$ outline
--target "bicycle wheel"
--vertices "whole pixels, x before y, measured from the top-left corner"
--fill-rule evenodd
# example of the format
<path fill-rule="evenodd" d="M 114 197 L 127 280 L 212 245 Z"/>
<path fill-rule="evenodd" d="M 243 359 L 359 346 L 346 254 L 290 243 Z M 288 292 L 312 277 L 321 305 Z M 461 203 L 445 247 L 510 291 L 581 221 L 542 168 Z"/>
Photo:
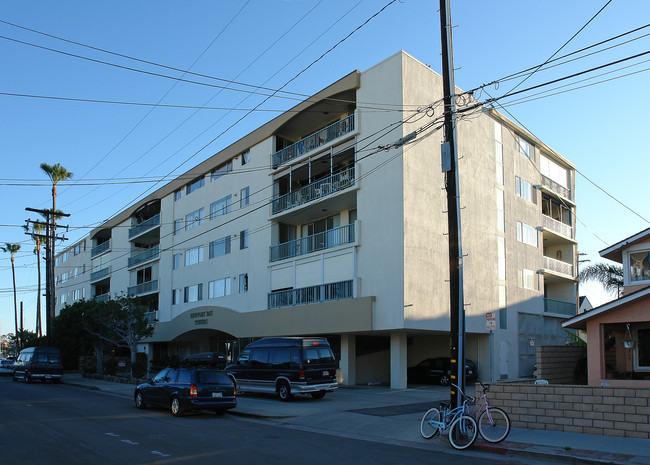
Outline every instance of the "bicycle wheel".
<path fill-rule="evenodd" d="M 478 429 L 481 436 L 485 441 L 492 443 L 497 443 L 505 439 L 509 433 L 510 429 L 510 421 L 506 412 L 499 408 L 489 407 L 489 410 L 485 410 L 480 416 L 478 422 Z"/>
<path fill-rule="evenodd" d="M 436 408 L 432 408 L 426 412 L 422 418 L 420 428 L 420 432 L 423 438 L 428 439 L 432 438 L 440 433 L 440 429 L 439 425 L 441 418 L 440 411 Z"/>
<path fill-rule="evenodd" d="M 478 434 L 478 429 L 476 421 L 471 416 L 465 415 L 455 418 L 450 427 L 449 434 L 449 443 L 456 449 L 461 450 L 465 449 L 473 444 Z"/>

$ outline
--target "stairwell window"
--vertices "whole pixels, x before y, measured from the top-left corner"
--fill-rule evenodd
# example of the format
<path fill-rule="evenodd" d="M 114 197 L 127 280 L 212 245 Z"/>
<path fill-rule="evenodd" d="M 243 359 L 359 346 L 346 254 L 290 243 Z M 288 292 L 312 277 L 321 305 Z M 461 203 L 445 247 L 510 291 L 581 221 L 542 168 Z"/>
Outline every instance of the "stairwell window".
<path fill-rule="evenodd" d="M 244 230 L 240 232 L 240 250 L 242 250 L 248 248 L 249 244 L 248 243 L 248 237 L 249 233 L 248 230 Z"/>
<path fill-rule="evenodd" d="M 174 235 L 178 234 L 181 230 L 182 226 L 181 227 L 182 221 L 181 219 L 176 219 L 174 222 Z"/>
<path fill-rule="evenodd" d="M 181 265 L 181 254 L 174 254 L 173 257 L 173 270 L 179 269 Z"/>
<path fill-rule="evenodd" d="M 239 275 L 239 293 L 246 293 L 248 290 L 248 275 L 249 274 L 245 273 Z"/>
<path fill-rule="evenodd" d="M 246 187 L 240 190 L 240 208 L 244 208 L 245 206 L 249 205 L 249 186 Z"/>

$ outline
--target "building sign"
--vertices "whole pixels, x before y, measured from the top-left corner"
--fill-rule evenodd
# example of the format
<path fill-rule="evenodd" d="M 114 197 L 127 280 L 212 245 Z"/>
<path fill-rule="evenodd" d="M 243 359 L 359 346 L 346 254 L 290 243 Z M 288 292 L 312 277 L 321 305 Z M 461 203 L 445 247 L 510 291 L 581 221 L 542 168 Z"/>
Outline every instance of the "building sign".
<path fill-rule="evenodd" d="M 489 332 L 490 331 L 496 330 L 496 312 L 487 312 L 486 315 L 486 328 Z"/>
<path fill-rule="evenodd" d="M 207 317 L 209 317 L 213 315 L 213 311 L 204 311 L 200 312 L 194 312 L 190 314 L 190 318 L 193 320 L 195 325 L 207 325 L 208 321 Z"/>

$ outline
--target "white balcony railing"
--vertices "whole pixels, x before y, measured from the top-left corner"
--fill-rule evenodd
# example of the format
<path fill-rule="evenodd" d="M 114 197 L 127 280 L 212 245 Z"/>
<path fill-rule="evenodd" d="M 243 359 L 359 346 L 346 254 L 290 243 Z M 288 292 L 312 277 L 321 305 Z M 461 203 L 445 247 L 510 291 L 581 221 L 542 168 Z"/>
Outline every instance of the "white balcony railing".
<path fill-rule="evenodd" d="M 109 276 L 110 272 L 110 266 L 104 268 L 94 272 L 91 272 L 90 277 L 90 282 L 95 282 L 105 278 Z"/>
<path fill-rule="evenodd" d="M 541 181 L 542 185 L 550 190 L 555 193 L 569 200 L 573 201 L 572 191 L 570 189 L 563 186 L 549 178 L 543 175 Z"/>
<path fill-rule="evenodd" d="M 135 285 L 137 286 L 128 287 L 128 295 L 134 295 L 136 296 L 149 293 L 156 292 L 158 291 L 158 280 L 149 281 Z"/>
<path fill-rule="evenodd" d="M 110 250 L 111 248 L 111 241 L 109 238 L 109 240 L 102 243 L 92 248 L 91 253 L 91 257 L 94 257 L 105 252 Z"/>
<path fill-rule="evenodd" d="M 132 267 L 150 260 L 157 259 L 159 256 L 159 245 L 147 250 L 137 253 L 128 258 L 128 267 Z"/>
<path fill-rule="evenodd" d="M 544 268 L 554 272 L 572 277 L 574 277 L 574 268 L 573 264 L 565 262 L 559 260 L 544 256 Z"/>
<path fill-rule="evenodd" d="M 334 247 L 344 244 L 355 242 L 355 234 L 354 223 L 347 225 L 291 241 L 270 247 L 270 261 L 272 262 Z"/>
<path fill-rule="evenodd" d="M 277 308 L 312 303 L 353 298 L 353 280 L 332 283 L 274 292 L 268 294 L 268 308 Z"/>
<path fill-rule="evenodd" d="M 543 214 L 542 217 L 542 225 L 546 228 L 568 238 L 574 239 L 573 229 L 571 225 L 568 225 Z"/>
<path fill-rule="evenodd" d="M 129 229 L 129 240 L 155 227 L 160 225 L 160 214 L 156 214 L 156 215 L 144 221 Z"/>

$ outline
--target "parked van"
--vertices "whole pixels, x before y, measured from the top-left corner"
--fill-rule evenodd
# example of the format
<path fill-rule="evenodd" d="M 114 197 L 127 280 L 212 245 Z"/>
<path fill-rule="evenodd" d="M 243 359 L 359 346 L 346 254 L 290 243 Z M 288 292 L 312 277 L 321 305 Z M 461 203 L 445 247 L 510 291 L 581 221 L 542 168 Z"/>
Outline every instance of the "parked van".
<path fill-rule="evenodd" d="M 276 393 L 281 400 L 286 401 L 294 394 L 309 394 L 318 400 L 338 387 L 336 376 L 337 365 L 328 341 L 323 338 L 310 338 L 268 337 L 251 343 L 241 353 L 236 363 L 226 367 L 226 371 L 235 379 L 237 392 L 251 392 Z"/>
<path fill-rule="evenodd" d="M 21 379 L 28 383 L 35 379 L 39 379 L 44 382 L 46 379 L 58 384 L 61 380 L 63 375 L 63 367 L 60 352 L 58 348 L 50 347 L 31 347 L 22 350 L 14 364 L 13 382 L 17 381 Z"/>

